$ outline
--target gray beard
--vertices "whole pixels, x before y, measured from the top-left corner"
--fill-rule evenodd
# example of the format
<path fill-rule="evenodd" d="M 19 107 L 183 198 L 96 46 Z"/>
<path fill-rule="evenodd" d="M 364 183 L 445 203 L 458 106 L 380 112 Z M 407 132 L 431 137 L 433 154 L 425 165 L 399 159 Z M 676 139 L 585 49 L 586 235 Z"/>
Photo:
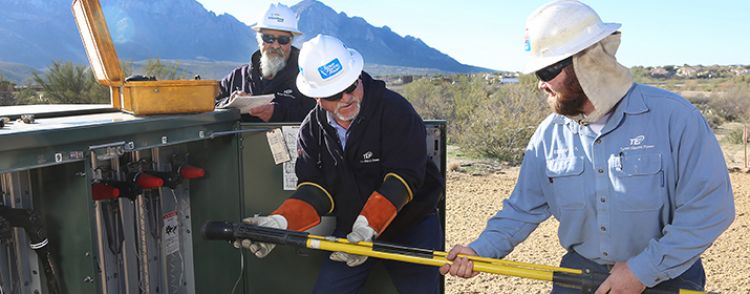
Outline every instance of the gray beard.
<path fill-rule="evenodd" d="M 260 63 L 260 70 L 263 77 L 269 79 L 275 77 L 277 73 L 283 69 L 286 65 L 286 59 L 282 56 L 271 56 L 268 54 L 261 54 Z"/>
<path fill-rule="evenodd" d="M 340 113 L 340 108 L 342 108 L 343 107 L 339 104 L 336 108 L 334 114 L 339 120 L 346 121 L 353 121 L 358 115 L 360 111 L 360 102 L 355 102 L 354 106 L 356 107 L 356 111 L 348 117 Z"/>

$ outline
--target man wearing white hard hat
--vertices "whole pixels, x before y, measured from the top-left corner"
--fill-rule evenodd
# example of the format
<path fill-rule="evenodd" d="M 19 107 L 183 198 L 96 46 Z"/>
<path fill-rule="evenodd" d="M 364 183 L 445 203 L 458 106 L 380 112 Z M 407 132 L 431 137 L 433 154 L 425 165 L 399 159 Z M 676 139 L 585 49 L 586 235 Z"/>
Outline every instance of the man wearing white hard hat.
<path fill-rule="evenodd" d="M 455 263 L 441 268 L 441 273 L 469 278 L 476 275 L 471 262 L 457 254 L 476 255 L 498 258 L 506 256 L 542 222 L 553 215 L 559 222 L 558 235 L 560 243 L 568 252 L 562 259 L 560 266 L 585 269 L 606 274 L 596 293 L 641 293 L 646 288 L 703 290 L 705 283 L 705 275 L 700 256 L 732 222 L 735 214 L 732 190 L 722 152 L 712 131 L 698 109 L 677 94 L 633 82 L 629 70 L 617 62 L 615 55 L 620 43 L 619 23 L 603 23 L 594 10 L 578 1 L 564 0 L 543 5 L 527 19 L 525 48 L 531 54 L 525 70 L 539 78 L 538 88 L 548 94 L 548 101 L 554 112 L 541 123 L 527 146 L 516 187 L 499 212 L 488 221 L 486 229 L 471 244 L 454 246 L 447 257 Z M 551 293 L 581 293 L 581 289 L 571 289 L 555 284 Z"/>
<path fill-rule="evenodd" d="M 299 180 L 297 191 L 269 216 L 258 216 L 245 219 L 245 223 L 301 231 L 320 223 L 320 216 L 333 215 L 336 219 L 336 228 L 333 234 L 353 242 L 378 240 L 414 247 L 438 250 L 443 247 L 443 237 L 437 212 L 437 203 L 441 197 L 443 180 L 436 165 L 427 157 L 425 124 L 405 98 L 386 88 L 383 81 L 375 80 L 363 71 L 364 60 L 357 50 L 346 48 L 340 40 L 330 36 L 319 35 L 303 44 L 299 57 L 300 69 L 297 85 L 301 92 L 317 101 L 317 106 L 303 122 L 299 133 L 298 154 L 296 173 Z M 359 293 L 371 269 L 378 261 L 383 263 L 399 293 L 439 293 L 440 275 L 435 267 L 372 259 L 336 251 L 323 263 L 313 293 Z M 267 255 L 274 245 L 242 240 L 242 245 L 259 257 Z"/>
<path fill-rule="evenodd" d="M 246 109 L 241 109 L 243 121 L 254 122 L 301 122 L 310 110 L 315 106 L 314 102 L 300 94 L 295 83 L 298 72 L 298 61 L 299 50 L 291 45 L 294 38 L 302 34 L 297 27 L 297 16 L 290 8 L 282 4 L 271 4 L 253 28 L 256 32 L 256 39 L 260 48 L 252 54 L 250 62 L 235 69 L 220 82 L 219 93 L 216 98 L 217 108 L 227 103 L 233 94 L 255 95 L 274 94 L 275 98 L 269 103 L 251 107 Z"/>

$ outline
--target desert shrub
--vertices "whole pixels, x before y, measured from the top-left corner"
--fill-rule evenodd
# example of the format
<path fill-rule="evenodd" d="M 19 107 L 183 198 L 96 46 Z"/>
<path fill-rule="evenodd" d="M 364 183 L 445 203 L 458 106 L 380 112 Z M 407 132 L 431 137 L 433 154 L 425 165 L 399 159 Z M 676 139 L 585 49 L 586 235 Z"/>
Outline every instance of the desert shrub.
<path fill-rule="evenodd" d="M 744 131 L 741 127 L 740 129 L 734 129 L 727 133 L 724 137 L 723 139 L 724 143 L 735 144 L 743 144 L 743 135 Z"/>
<path fill-rule="evenodd" d="M 524 150 L 537 126 L 549 112 L 543 98 L 539 92 L 522 85 L 505 85 L 479 103 L 465 120 L 460 121 L 462 131 L 456 139 L 461 147 L 469 152 L 482 157 L 489 157 L 513 163 L 520 163 Z"/>
<path fill-rule="evenodd" d="M 148 60 L 145 66 L 145 75 L 155 77 L 159 80 L 169 80 L 184 79 L 185 77 L 177 73 L 180 71 L 180 64 L 176 63 L 172 65 L 162 63 L 160 59 L 157 58 Z M 130 69 L 132 72 L 132 64 Z"/>
<path fill-rule="evenodd" d="M 480 78 L 476 77 L 456 76 L 451 80 L 421 79 L 405 86 L 403 92 L 424 119 L 444 119 L 448 121 L 448 142 L 459 146 L 468 153 L 476 156 L 493 158 L 518 164 L 522 158 L 524 149 L 539 122 L 549 113 L 542 94 L 536 90 L 533 82 L 496 86 L 488 85 Z"/>
<path fill-rule="evenodd" d="M 711 99 L 702 95 L 691 97 L 685 97 L 695 106 L 699 109 L 711 128 L 715 129 L 719 126 L 725 122 L 725 119 L 714 110 L 711 105 Z"/>
<path fill-rule="evenodd" d="M 40 100 L 33 100 L 29 102 L 56 104 L 66 104 L 105 103 L 109 103 L 109 89 L 98 84 L 94 78 L 93 74 L 86 66 L 74 64 L 70 62 L 53 62 L 47 75 L 43 77 L 37 73 L 33 73 L 33 80 L 43 88 L 44 94 Z"/>
<path fill-rule="evenodd" d="M 750 119 L 750 83 L 743 82 L 740 80 L 736 80 L 722 86 L 722 91 L 712 93 L 708 104 L 710 108 L 718 114 L 723 120 L 731 122 L 748 122 Z"/>

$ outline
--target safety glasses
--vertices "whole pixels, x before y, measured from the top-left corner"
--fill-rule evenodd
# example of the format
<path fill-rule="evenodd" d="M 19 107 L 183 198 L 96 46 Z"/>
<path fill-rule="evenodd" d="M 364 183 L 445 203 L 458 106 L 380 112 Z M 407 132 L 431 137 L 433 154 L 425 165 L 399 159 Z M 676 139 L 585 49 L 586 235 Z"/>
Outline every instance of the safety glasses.
<path fill-rule="evenodd" d="M 275 42 L 273 41 L 277 41 L 280 45 L 286 45 L 290 43 L 291 41 L 291 37 L 289 36 L 284 35 L 280 36 L 275 36 L 268 34 L 262 34 L 262 39 L 264 43 L 271 44 Z"/>
<path fill-rule="evenodd" d="M 535 74 L 541 82 L 548 82 L 552 80 L 559 75 L 562 70 L 573 62 L 572 57 L 568 57 L 568 58 L 546 67 L 539 70 L 535 72 Z"/>
<path fill-rule="evenodd" d="M 358 85 L 359 79 L 357 79 L 353 84 L 341 92 L 338 93 L 331 96 L 320 98 L 327 101 L 329 101 L 334 102 L 339 100 L 343 97 L 343 93 L 350 94 L 356 89 Z"/>

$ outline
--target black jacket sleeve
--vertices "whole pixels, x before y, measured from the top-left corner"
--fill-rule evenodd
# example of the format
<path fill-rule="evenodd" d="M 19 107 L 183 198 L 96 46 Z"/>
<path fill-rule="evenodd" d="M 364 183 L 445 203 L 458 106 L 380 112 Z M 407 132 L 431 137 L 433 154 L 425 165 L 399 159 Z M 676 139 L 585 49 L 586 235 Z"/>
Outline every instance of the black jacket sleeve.
<path fill-rule="evenodd" d="M 426 130 L 422 120 L 413 108 L 404 98 L 392 91 L 386 90 L 384 98 L 391 101 L 384 101 L 386 106 L 383 113 L 389 119 L 383 119 L 382 156 L 385 175 L 383 185 L 377 190 L 392 202 L 399 209 L 412 200 L 417 189 L 421 187 L 425 177 L 427 155 L 426 148 Z"/>

